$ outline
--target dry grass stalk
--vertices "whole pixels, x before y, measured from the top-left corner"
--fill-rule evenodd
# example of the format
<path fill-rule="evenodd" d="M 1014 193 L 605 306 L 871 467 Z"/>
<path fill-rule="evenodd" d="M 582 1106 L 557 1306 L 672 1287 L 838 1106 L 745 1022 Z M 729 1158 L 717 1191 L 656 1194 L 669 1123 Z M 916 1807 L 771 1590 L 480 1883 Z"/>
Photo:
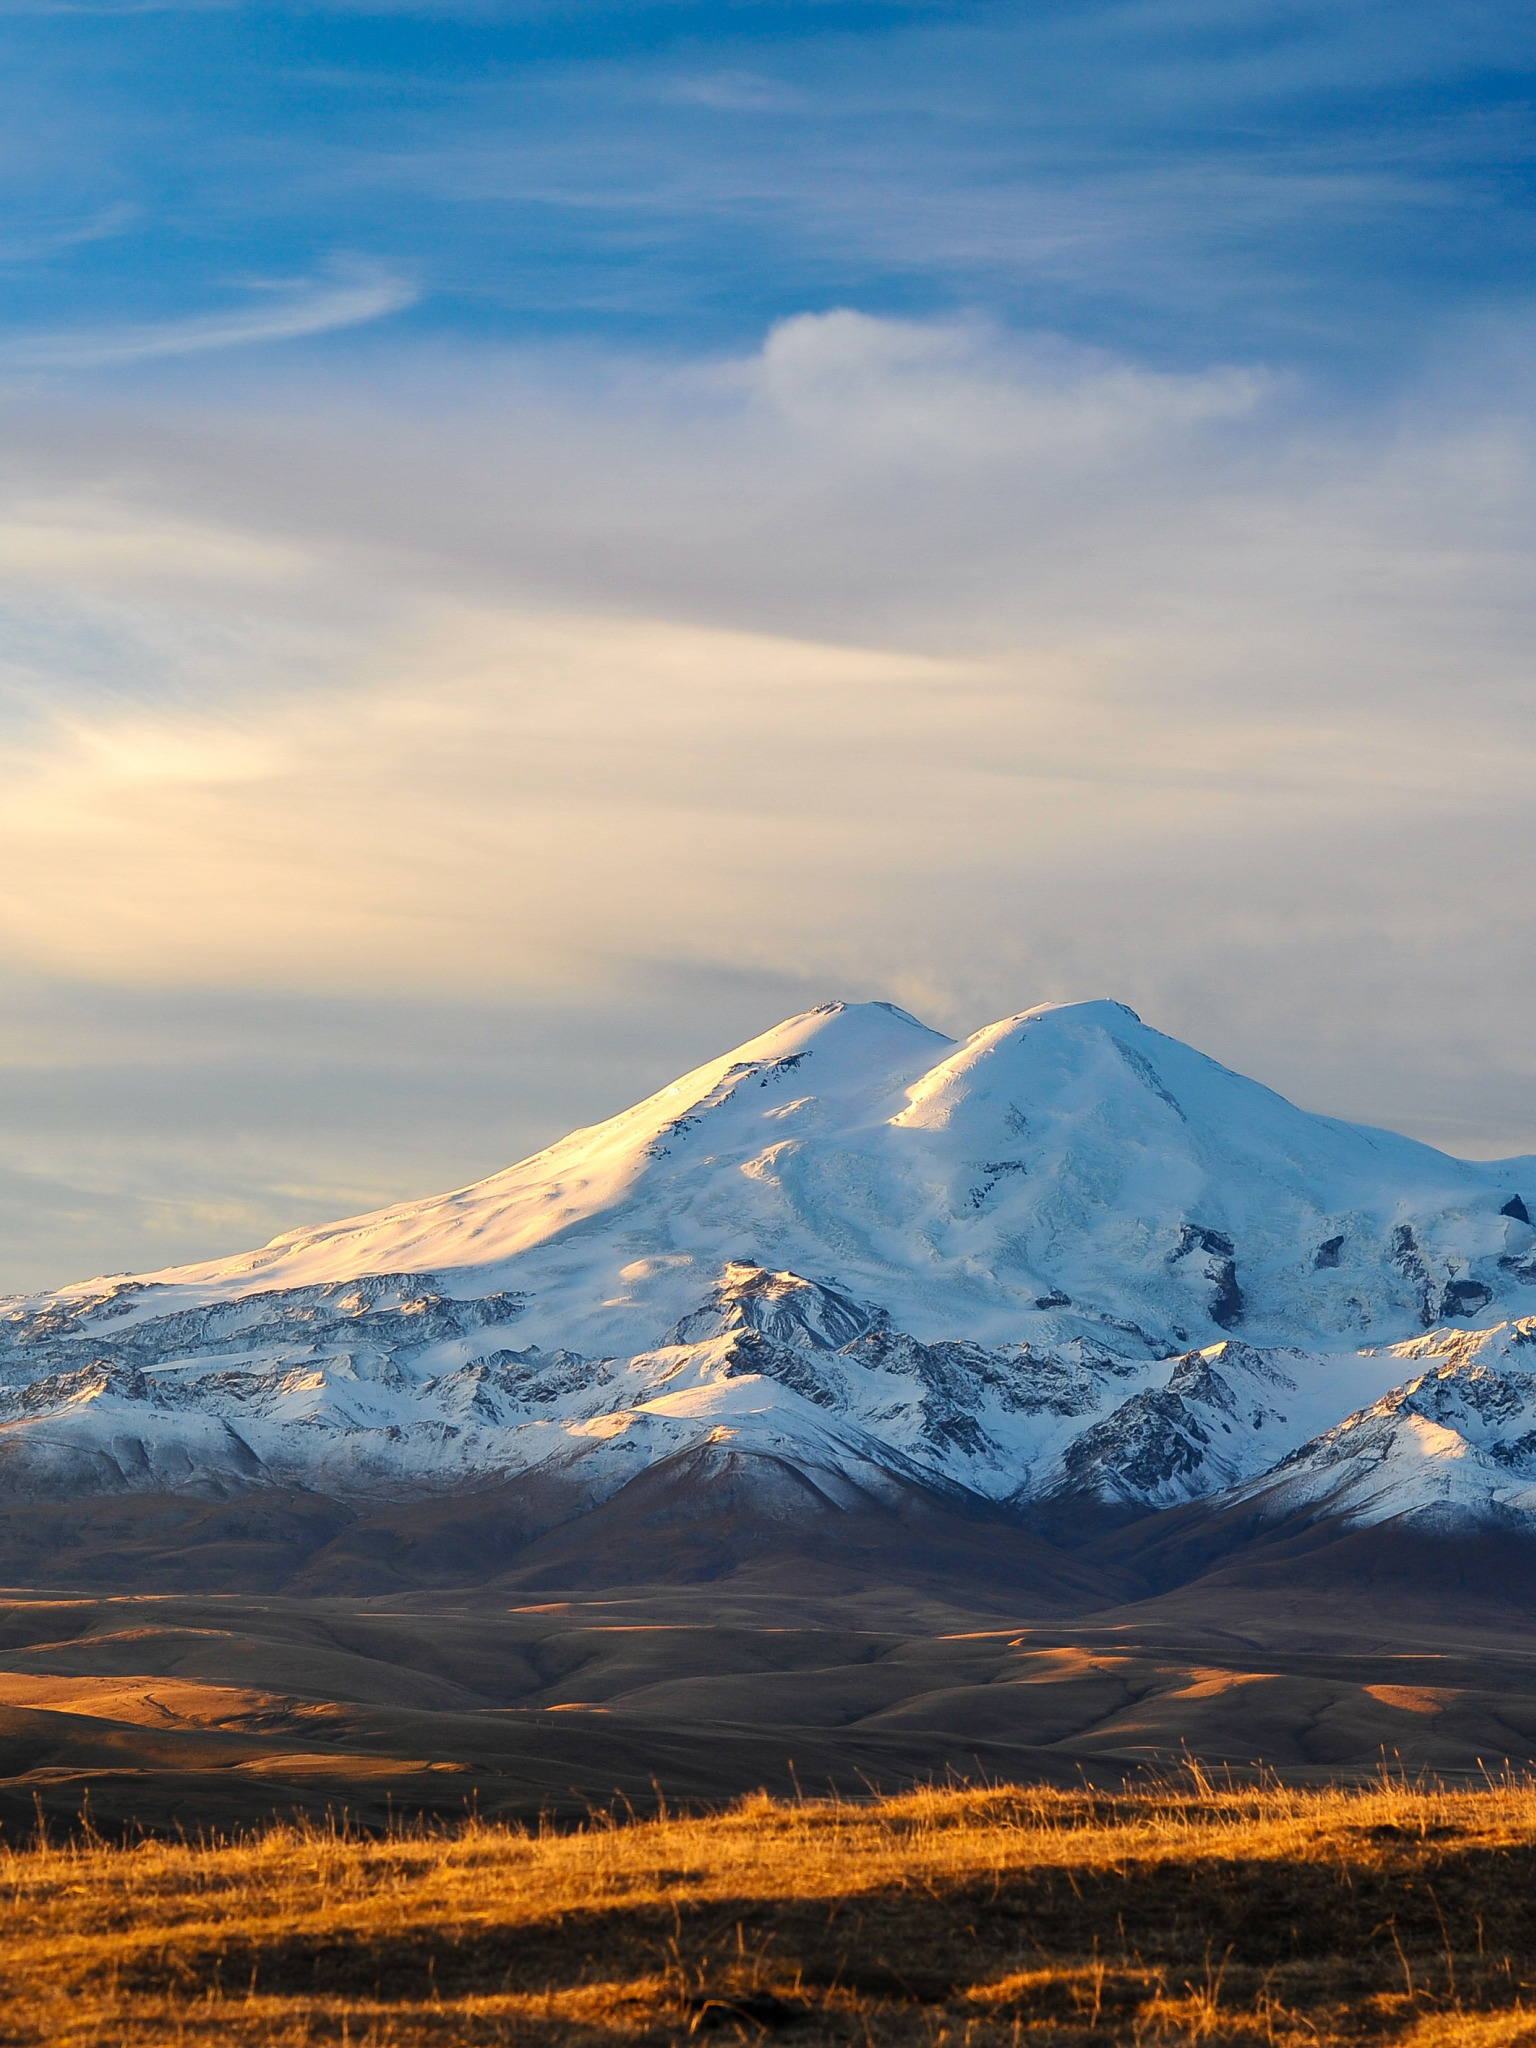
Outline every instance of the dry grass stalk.
<path fill-rule="evenodd" d="M 745 1801 L 720 1814 L 628 1820 L 597 1814 L 579 1831 L 523 1831 L 477 1824 L 364 1839 L 338 1825 L 281 1827 L 238 1841 L 105 1843 L 84 1826 L 72 1840 L 0 1849 L 6 2043 L 350 2044 L 656 2044 L 700 2038 L 952 2048 L 1094 2044 L 1410 2042 L 1417 2048 L 1478 2048 L 1536 2039 L 1536 1787 L 1516 1781 L 1460 1792 L 1383 1781 L 1368 1790 L 1219 1787 L 1198 1778 L 1184 1787 L 1120 1795 L 1040 1789 L 934 1790 L 871 1803 Z"/>

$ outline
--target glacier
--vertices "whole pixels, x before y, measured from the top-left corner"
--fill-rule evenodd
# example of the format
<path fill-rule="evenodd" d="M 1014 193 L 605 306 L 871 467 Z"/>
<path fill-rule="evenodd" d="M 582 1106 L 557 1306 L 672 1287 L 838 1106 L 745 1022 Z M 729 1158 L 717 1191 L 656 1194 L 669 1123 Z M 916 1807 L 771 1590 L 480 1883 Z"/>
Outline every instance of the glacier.
<path fill-rule="evenodd" d="M 286 1235 L 243 1256 L 0 1300 L 0 1483 L 13 1499 L 293 1486 L 344 1499 L 407 1498 L 539 1475 L 592 1505 L 652 1466 L 707 1444 L 805 1474 L 826 1503 L 912 1489 L 1025 1514 L 1044 1503 L 1144 1513 L 1204 1500 L 1353 1520 L 1530 1518 L 1536 1506 L 1536 1159 L 1462 1162 L 1400 1136 L 1308 1113 L 1105 1001 L 1036 1006 L 955 1043 L 888 1003 L 829 1003 L 780 1024 L 625 1111 L 469 1188 Z"/>

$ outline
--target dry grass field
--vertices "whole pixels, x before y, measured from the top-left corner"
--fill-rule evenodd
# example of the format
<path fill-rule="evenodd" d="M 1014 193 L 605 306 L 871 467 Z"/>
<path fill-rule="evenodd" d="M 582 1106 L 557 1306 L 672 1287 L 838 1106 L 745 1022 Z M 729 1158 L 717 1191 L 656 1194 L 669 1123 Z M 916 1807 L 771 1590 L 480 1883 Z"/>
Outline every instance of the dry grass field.
<path fill-rule="evenodd" d="M 1410 2042 L 1429 2048 L 1536 2040 L 1536 1785 L 1517 1781 L 1452 1792 L 1384 1780 L 1365 1789 L 1219 1786 L 1192 1772 L 1181 1784 L 1120 1795 L 1043 1789 L 937 1790 L 866 1803 L 748 1799 L 713 1815 L 597 1816 L 579 1829 L 477 1825 L 360 1837 L 342 1827 L 278 1828 L 234 1841 L 35 1841 L 0 1851 L 5 1917 L 0 2038 L 7 2043 L 348 2044 L 631 2044 L 783 2037 L 787 2044 L 1077 2044 Z"/>

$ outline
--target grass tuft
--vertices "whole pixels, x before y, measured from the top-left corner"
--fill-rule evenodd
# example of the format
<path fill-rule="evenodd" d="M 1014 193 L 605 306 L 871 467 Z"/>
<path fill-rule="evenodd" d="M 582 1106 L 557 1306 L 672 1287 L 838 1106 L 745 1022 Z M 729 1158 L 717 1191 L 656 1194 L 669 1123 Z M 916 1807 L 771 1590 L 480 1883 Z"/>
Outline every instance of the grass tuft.
<path fill-rule="evenodd" d="M 946 2048 L 1247 2043 L 1401 2042 L 1432 2048 L 1536 2042 L 1536 1785 L 1513 1780 L 1461 1791 L 1383 1780 L 1366 1789 L 1223 1786 L 1196 1774 L 1153 1791 L 940 1788 L 860 1803 L 751 1797 L 719 1813 L 639 1819 L 601 1812 L 577 1829 L 413 1825 L 362 1836 L 343 1817 L 246 1836 L 108 1843 L 90 1829 L 0 1849 L 6 2043 L 346 2044 L 351 2048 L 514 2042 L 598 2047 L 700 2041 Z"/>

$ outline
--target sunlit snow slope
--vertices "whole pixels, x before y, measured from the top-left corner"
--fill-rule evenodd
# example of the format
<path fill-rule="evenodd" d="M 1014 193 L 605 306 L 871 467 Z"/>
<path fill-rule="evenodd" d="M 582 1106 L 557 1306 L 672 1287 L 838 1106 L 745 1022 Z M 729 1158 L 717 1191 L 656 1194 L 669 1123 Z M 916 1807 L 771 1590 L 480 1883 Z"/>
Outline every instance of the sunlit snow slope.
<path fill-rule="evenodd" d="M 1412 1376 L 1392 1347 L 1438 1326 L 1503 1325 L 1536 1314 L 1536 1160 L 1468 1164 L 1393 1135 L 1314 1116 L 1147 1026 L 1119 1003 L 1093 1002 L 1028 1010 L 954 1044 L 888 1004 L 830 1004 L 780 1025 L 627 1111 L 469 1189 L 284 1237 L 252 1255 L 10 1303 L 0 1324 L 0 1475 L 45 1491 L 298 1482 L 335 1492 L 452 1485 L 538 1467 L 598 1498 L 656 1459 L 705 1439 L 760 1450 L 863 1487 L 922 1484 L 1008 1502 L 1073 1493 L 1150 1508 L 1252 1485 Z M 1414 1511 L 1413 1486 L 1379 1495 L 1392 1513 Z M 1340 1512 L 1371 1515 L 1378 1495 L 1349 1493 Z"/>
<path fill-rule="evenodd" d="M 637 1350 L 691 1308 L 731 1257 L 823 1278 L 882 1303 L 913 1334 L 995 1340 L 1115 1329 L 1156 1354 L 1239 1329 L 1253 1342 L 1390 1338 L 1518 1296 L 1536 1308 L 1536 1231 L 1504 1211 L 1525 1184 L 1536 1200 L 1536 1160 L 1472 1165 L 1394 1135 L 1314 1116 L 1145 1025 L 1118 1003 L 1045 1006 L 989 1027 L 957 1046 L 886 1004 L 831 1004 L 780 1025 L 618 1116 L 468 1189 L 282 1238 L 254 1255 L 150 1276 L 197 1298 L 390 1272 L 472 1273 L 474 1293 L 516 1289 L 527 1296 L 526 1336 L 582 1350 Z"/>

